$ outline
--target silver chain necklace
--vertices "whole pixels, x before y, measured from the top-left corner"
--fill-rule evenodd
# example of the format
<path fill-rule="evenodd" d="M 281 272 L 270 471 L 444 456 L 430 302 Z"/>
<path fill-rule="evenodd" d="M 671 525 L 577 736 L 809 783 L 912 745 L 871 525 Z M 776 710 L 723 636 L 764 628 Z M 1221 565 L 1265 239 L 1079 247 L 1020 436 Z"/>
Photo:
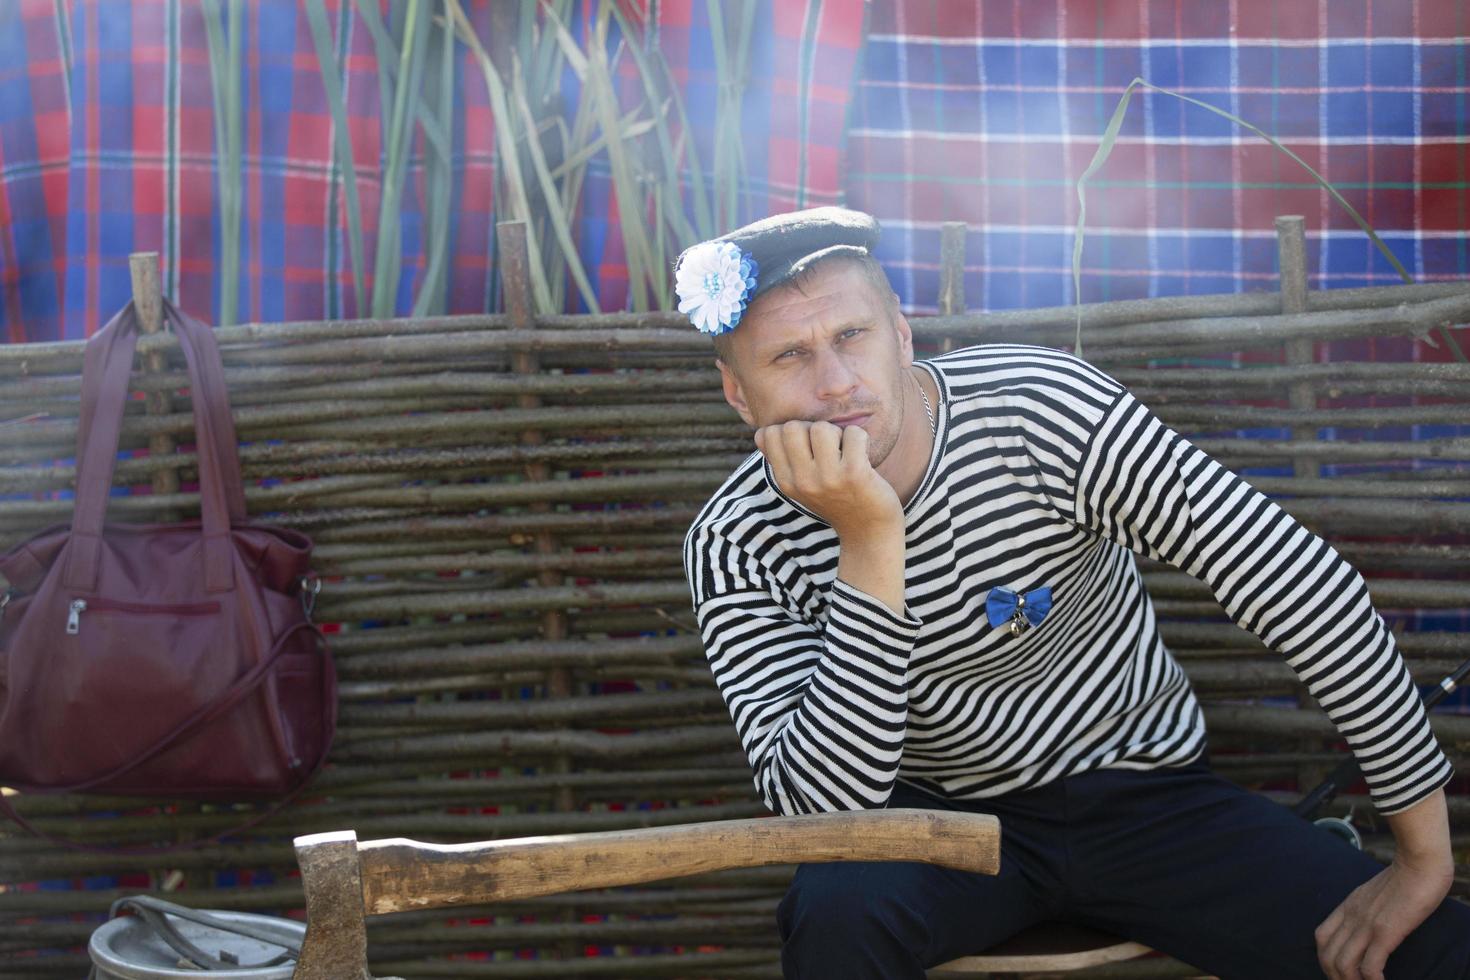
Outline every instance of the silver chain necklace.
<path fill-rule="evenodd" d="M 918 388 L 923 403 L 925 414 L 931 429 L 931 435 L 937 435 L 937 427 L 933 413 L 931 404 L 923 385 L 917 378 L 913 378 L 914 382 Z"/>

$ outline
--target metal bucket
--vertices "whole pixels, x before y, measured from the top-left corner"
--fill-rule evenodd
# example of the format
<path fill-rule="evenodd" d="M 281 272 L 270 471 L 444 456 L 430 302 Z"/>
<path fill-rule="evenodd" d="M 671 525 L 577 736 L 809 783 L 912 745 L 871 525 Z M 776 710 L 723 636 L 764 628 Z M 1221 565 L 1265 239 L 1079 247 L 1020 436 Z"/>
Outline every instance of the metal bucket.
<path fill-rule="evenodd" d="M 266 942 L 181 919 L 170 920 L 188 941 L 217 956 L 224 950 L 242 964 L 239 968 L 207 971 L 181 965 L 179 955 L 137 916 L 111 919 L 94 931 L 89 942 L 89 954 L 94 966 L 96 980 L 174 980 L 179 977 L 197 980 L 206 975 L 213 980 L 289 980 L 295 967 L 294 960 L 266 967 L 250 967 L 251 963 L 261 963 L 281 954 L 284 948 Z M 294 942 L 298 947 L 304 938 L 306 924 L 290 920 L 242 912 L 212 910 L 210 914 L 228 922 L 241 923 Z"/>

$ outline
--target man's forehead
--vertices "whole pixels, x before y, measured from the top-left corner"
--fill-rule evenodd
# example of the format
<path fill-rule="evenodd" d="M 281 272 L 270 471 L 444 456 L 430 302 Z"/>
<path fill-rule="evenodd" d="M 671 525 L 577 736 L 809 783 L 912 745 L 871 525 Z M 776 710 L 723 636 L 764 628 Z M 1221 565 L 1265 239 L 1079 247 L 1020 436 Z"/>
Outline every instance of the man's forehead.
<path fill-rule="evenodd" d="M 748 328 L 754 342 L 760 343 L 764 338 L 871 317 L 877 312 L 873 291 L 856 266 L 845 265 L 818 271 L 799 289 L 793 285 L 785 285 L 762 296 L 747 314 L 741 329 Z"/>

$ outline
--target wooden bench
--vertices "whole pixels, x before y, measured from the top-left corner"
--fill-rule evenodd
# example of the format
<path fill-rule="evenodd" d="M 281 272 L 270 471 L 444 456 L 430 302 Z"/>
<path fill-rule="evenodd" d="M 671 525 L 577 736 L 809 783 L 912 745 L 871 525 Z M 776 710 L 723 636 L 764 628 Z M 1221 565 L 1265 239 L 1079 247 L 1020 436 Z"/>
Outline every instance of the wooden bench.
<path fill-rule="evenodd" d="M 890 860 L 923 862 L 990 875 L 999 870 L 1001 827 L 993 816 L 912 809 L 893 809 L 713 822 L 649 829 L 525 838 L 454 845 L 429 844 L 399 838 L 360 842 L 352 830 L 298 837 L 294 843 L 305 892 L 309 927 L 294 976 L 295 980 L 369 980 L 365 917 L 395 912 L 508 901 L 583 889 L 615 887 L 730 869 L 805 862 Z M 1069 970 L 1126 959 L 1148 952 L 1146 947 L 1075 927 L 1047 926 L 1025 932 L 983 955 L 962 958 L 934 969 L 937 976 Z"/>
<path fill-rule="evenodd" d="M 960 976 L 1024 975 L 1068 972 L 1132 959 L 1151 953 L 1150 948 L 1140 943 L 1123 939 L 1081 926 L 1065 923 L 1044 923 L 1031 927 L 978 955 L 962 957 L 931 969 L 929 974 L 942 980 L 959 980 Z"/>

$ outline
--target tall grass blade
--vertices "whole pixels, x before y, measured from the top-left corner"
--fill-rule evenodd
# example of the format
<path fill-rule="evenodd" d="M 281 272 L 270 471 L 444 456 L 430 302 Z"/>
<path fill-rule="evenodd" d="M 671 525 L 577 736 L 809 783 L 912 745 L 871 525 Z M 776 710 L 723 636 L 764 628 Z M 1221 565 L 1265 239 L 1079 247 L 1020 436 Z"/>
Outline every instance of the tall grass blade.
<path fill-rule="evenodd" d="M 446 8 L 453 18 L 460 37 L 467 45 L 479 65 L 487 87 L 498 142 L 501 148 L 501 159 L 507 172 L 504 183 L 512 198 L 514 216 L 526 222 L 528 252 L 534 256 L 540 252 L 517 153 L 517 136 L 513 123 L 514 118 L 509 110 L 502 80 L 492 61 L 480 41 L 458 0 L 445 0 Z M 529 270 L 534 301 L 541 312 L 552 312 L 550 295 L 541 262 L 531 261 Z"/>
<path fill-rule="evenodd" d="M 582 148 L 572 152 L 578 161 L 568 181 L 570 193 L 563 198 L 565 210 L 571 214 L 582 182 L 586 151 L 599 144 L 606 149 L 621 219 L 619 223 L 628 269 L 629 294 L 632 307 L 640 311 L 649 309 L 646 290 L 653 251 L 647 239 L 642 218 L 645 203 L 638 191 L 638 177 L 623 142 L 632 134 L 622 126 L 626 119 L 619 116 L 612 76 L 606 53 L 611 7 L 601 9 L 587 52 L 582 51 L 555 10 L 548 7 L 543 10 L 568 65 L 581 81 L 582 96 L 577 129 L 581 131 L 584 109 L 589 106 L 603 133 L 599 143 L 587 143 L 582 139 L 574 139 L 574 144 Z M 664 278 L 660 270 L 656 273 L 660 281 Z"/>
<path fill-rule="evenodd" d="M 653 115 L 653 122 L 663 163 L 662 186 L 680 187 L 680 173 L 666 118 L 670 99 L 663 99 L 664 106 L 660 110 L 661 93 L 652 68 L 640 45 L 632 43 L 627 47 L 638 70 L 645 98 L 656 110 Z M 678 244 L 689 245 L 699 240 L 693 227 L 689 222 L 682 204 L 682 194 L 676 194 L 681 206 L 670 211 L 669 215 L 678 225 Z M 634 37 L 633 26 L 614 3 L 610 8 L 624 37 Z"/>
<path fill-rule="evenodd" d="M 584 97 L 591 97 L 601 127 L 606 135 L 609 164 L 619 208 L 619 227 L 624 245 L 631 301 L 634 311 L 650 310 L 648 291 L 652 272 L 658 277 L 654 289 L 664 287 L 662 270 L 653 271 L 652 249 L 647 237 L 644 216 L 646 202 L 639 190 L 638 172 L 618 130 L 619 119 L 612 65 L 607 55 L 608 34 L 611 18 L 605 6 L 599 13 L 587 58 L 588 72 L 583 89 Z"/>
<path fill-rule="evenodd" d="M 735 127 L 734 144 L 734 184 L 730 190 L 733 204 L 732 220 L 739 221 L 738 204 L 739 194 L 745 183 L 748 172 L 744 152 L 744 140 L 740 138 L 745 89 L 749 78 L 749 55 L 757 6 L 755 0 L 736 0 L 742 4 L 742 20 L 737 38 L 737 49 L 731 69 L 734 73 L 731 86 L 732 112 Z"/>
<path fill-rule="evenodd" d="M 739 132 L 738 103 L 736 107 L 735 119 L 731 119 L 731 103 L 730 92 L 732 81 L 721 0 L 706 0 L 717 82 L 713 171 L 716 207 L 714 219 L 719 228 L 734 227 L 735 205 L 731 146 L 732 138 Z"/>
<path fill-rule="evenodd" d="M 447 17 L 441 19 L 440 44 L 432 66 L 436 71 L 433 99 L 421 98 L 418 103 L 418 121 L 425 134 L 425 141 L 432 152 L 432 161 L 425 168 L 427 211 L 424 226 L 424 249 L 427 260 L 413 309 L 414 317 L 442 313 L 446 305 L 447 283 L 447 259 L 450 229 L 450 201 L 453 190 L 452 117 L 454 102 L 454 26 Z"/>
<path fill-rule="evenodd" d="M 576 148 L 566 155 L 558 166 L 549 171 L 553 180 L 566 180 L 573 171 L 584 167 L 591 159 L 604 150 L 607 136 L 600 134 L 592 140 Z M 631 110 L 621 118 L 618 131 L 624 139 L 630 139 L 647 134 L 653 130 L 655 125 L 654 121 L 638 118 L 642 111 L 641 107 Z M 576 145 L 567 140 L 563 145 L 570 146 Z"/>
<path fill-rule="evenodd" d="M 410 100 L 416 99 L 427 42 L 427 7 L 419 0 L 408 0 L 405 11 L 403 33 L 391 120 L 385 139 L 388 161 L 380 201 L 380 213 L 373 288 L 373 316 L 390 317 L 395 310 L 402 253 L 401 230 L 401 202 L 410 149 L 414 134 L 414 116 L 409 113 Z"/>
<path fill-rule="evenodd" d="M 578 161 L 567 170 L 562 182 L 561 202 L 566 214 L 576 214 L 587 169 L 587 164 L 592 154 L 586 152 L 602 145 L 606 137 L 599 133 L 595 140 L 588 141 L 594 130 L 594 120 L 589 99 L 579 99 L 570 134 L 565 143 L 567 161 Z"/>
<path fill-rule="evenodd" d="M 227 135 L 225 217 L 224 237 L 226 241 L 220 324 L 234 324 L 239 318 L 239 303 L 242 200 L 244 191 L 242 177 L 243 133 L 242 124 L 241 93 L 244 0 L 229 0 L 229 39 L 227 102 Z"/>
<path fill-rule="evenodd" d="M 230 248 L 225 230 L 227 219 L 226 197 L 227 193 L 226 160 L 228 155 L 227 86 L 234 83 L 227 81 L 227 57 L 223 20 L 218 0 L 202 0 L 202 6 L 210 64 L 211 90 L 215 139 L 215 161 L 216 193 L 220 210 L 221 240 L 221 307 L 217 315 L 217 323 L 226 323 L 223 298 L 224 284 L 233 272 L 228 263 Z"/>
<path fill-rule="evenodd" d="M 671 97 L 680 128 L 679 143 L 687 153 L 687 167 L 690 178 L 696 225 L 696 241 L 710 239 L 721 233 L 722 229 L 716 227 L 714 221 L 713 204 L 706 188 L 703 169 L 684 103 L 667 61 L 656 51 L 655 56 L 665 80 L 666 90 Z"/>
<path fill-rule="evenodd" d="M 396 66 L 399 56 L 398 49 L 382 21 L 378 0 L 357 0 L 356 8 L 373 41 L 378 69 L 377 73 L 380 91 L 379 109 L 382 132 L 386 133 L 389 126 L 389 108 L 393 103 L 393 82 L 396 76 Z"/>
<path fill-rule="evenodd" d="M 535 120 L 525 96 L 524 85 L 517 85 L 513 92 L 526 129 L 526 143 L 532 163 L 545 203 L 547 216 L 560 246 L 563 258 L 588 309 L 595 313 L 600 311 L 595 292 L 587 276 L 571 234 L 568 216 L 563 210 L 535 130 Z M 520 67 L 519 60 L 513 58 L 518 82 L 523 81 L 519 76 Z"/>
<path fill-rule="evenodd" d="M 341 78 L 342 70 L 337 60 L 323 0 L 306 0 L 306 12 L 318 60 L 334 131 L 334 152 L 344 176 L 349 255 L 353 274 L 356 306 L 359 315 L 366 313 L 363 238 L 360 202 L 351 139 Z M 328 234 L 336 234 L 336 229 L 328 229 Z"/>
<path fill-rule="evenodd" d="M 559 78 L 564 60 L 560 44 L 550 31 L 542 30 L 537 35 L 534 50 L 534 57 L 529 69 L 528 82 L 531 86 L 531 91 L 547 97 L 560 92 Z M 523 20 L 534 23 L 536 10 L 543 5 L 557 17 L 564 22 L 570 13 L 570 0 L 558 0 L 554 3 L 543 0 L 526 0 L 526 7 L 530 8 L 529 12 L 523 11 Z M 541 108 L 550 108 L 544 104 Z"/>
<path fill-rule="evenodd" d="M 204 0 L 203 9 L 209 50 L 216 139 L 216 172 L 220 213 L 220 307 L 217 320 L 222 325 L 236 323 L 239 313 L 239 303 L 242 196 L 241 71 L 244 9 L 242 0 L 227 0 L 227 10 L 222 14 L 218 0 Z"/>

